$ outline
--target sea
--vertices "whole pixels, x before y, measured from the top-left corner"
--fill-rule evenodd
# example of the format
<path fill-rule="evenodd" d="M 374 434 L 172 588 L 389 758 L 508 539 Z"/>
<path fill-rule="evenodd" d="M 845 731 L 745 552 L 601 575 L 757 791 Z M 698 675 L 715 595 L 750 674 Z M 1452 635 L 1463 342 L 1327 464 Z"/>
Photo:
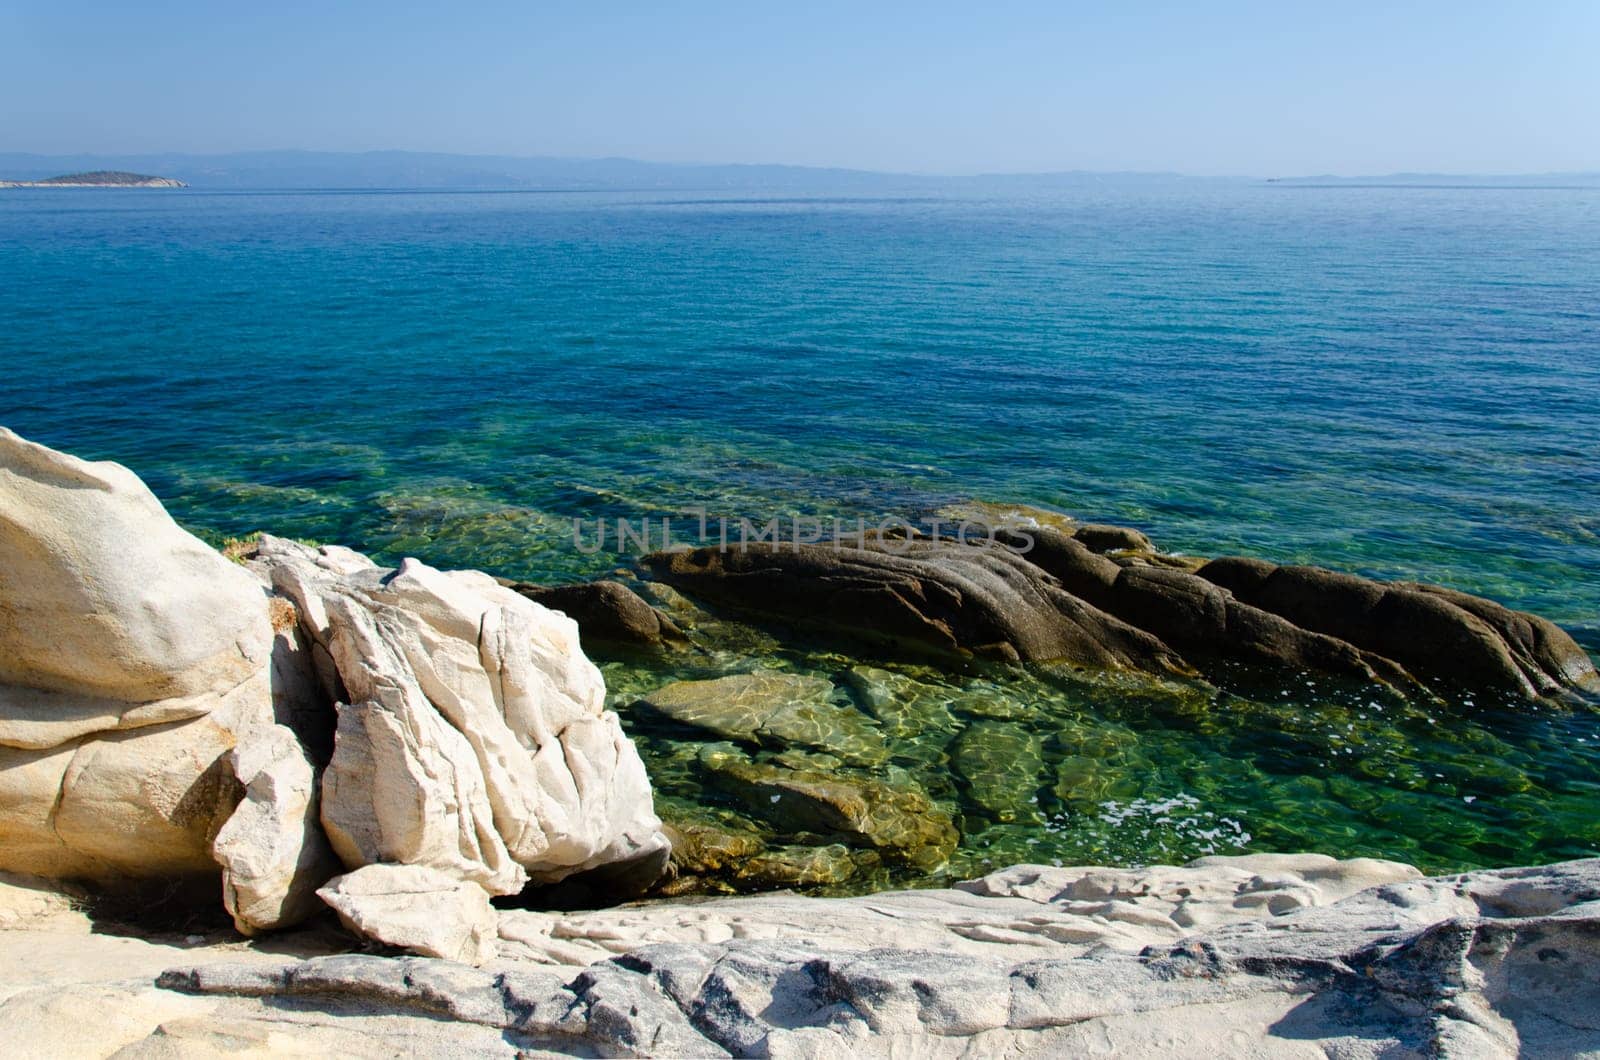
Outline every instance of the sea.
<path fill-rule="evenodd" d="M 0 191 L 0 423 L 45 444 L 135 468 L 182 524 L 214 543 L 259 530 L 551 584 L 639 569 L 628 549 L 592 547 L 595 520 L 908 518 L 970 500 L 1031 506 L 1144 529 L 1164 550 L 1198 556 L 1243 554 L 1452 586 L 1547 616 L 1600 653 L 1600 187 L 1364 185 L 1177 180 L 1042 187 L 973 182 L 865 197 L 716 190 L 517 192 L 20 189 Z M 613 702 L 643 751 L 665 810 L 787 836 L 710 789 L 696 763 L 708 740 L 629 713 L 637 695 L 669 680 L 771 669 L 820 674 L 885 737 L 891 756 L 862 773 L 922 789 L 958 824 L 962 844 L 947 868 L 926 877 L 867 867 L 840 889 L 935 882 L 1014 862 L 1147 864 L 1221 853 L 1305 850 L 1396 858 L 1434 872 L 1600 855 L 1600 712 L 1580 705 L 1394 704 L 1290 674 L 1271 695 L 1002 669 L 954 673 L 748 635 L 733 635 L 684 660 L 605 662 Z"/>

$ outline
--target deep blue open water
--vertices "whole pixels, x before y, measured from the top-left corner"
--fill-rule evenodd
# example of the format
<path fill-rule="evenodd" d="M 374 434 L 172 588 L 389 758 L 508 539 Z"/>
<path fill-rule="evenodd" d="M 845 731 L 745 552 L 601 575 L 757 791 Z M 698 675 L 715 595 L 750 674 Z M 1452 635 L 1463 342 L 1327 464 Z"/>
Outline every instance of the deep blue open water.
<path fill-rule="evenodd" d="M 604 573 L 620 561 L 573 548 L 571 517 L 660 515 L 698 506 L 731 516 L 908 514 L 967 498 L 1026 503 L 1144 527 L 1164 548 L 1198 554 L 1243 553 L 1452 585 L 1550 616 L 1600 652 L 1600 189 L 1342 188 L 1203 183 L 868 199 L 720 197 L 717 193 L 241 193 L 33 190 L 0 191 L 0 424 L 87 457 L 119 459 L 142 474 L 180 521 L 214 538 L 261 529 L 545 581 Z M 965 856 L 1153 859 L 1205 852 L 1189 833 L 1101 841 L 1132 803 L 1194 798 L 1200 834 L 1212 818 L 1244 821 L 1252 849 L 1320 848 L 1403 857 L 1437 868 L 1600 852 L 1600 734 L 1590 713 L 1363 720 L 1307 698 L 1231 723 L 1095 690 L 1059 702 L 1021 677 L 996 691 L 1032 709 L 1011 736 L 1040 745 L 1036 820 L 984 822 L 945 753 L 967 722 L 933 723 L 900 765 L 962 818 Z M 1061 734 L 1069 722 L 1128 734 L 1137 758 L 1102 757 L 1105 785 L 1076 788 L 1095 759 Z M 1329 734 L 1371 728 L 1372 767 L 1329 778 Z M 776 656 L 719 660 L 720 672 L 762 664 L 828 671 L 849 661 Z M 932 702 L 969 688 L 913 674 Z M 614 667 L 617 688 L 643 686 L 661 675 Z M 669 798 L 696 794 L 659 765 Z"/>

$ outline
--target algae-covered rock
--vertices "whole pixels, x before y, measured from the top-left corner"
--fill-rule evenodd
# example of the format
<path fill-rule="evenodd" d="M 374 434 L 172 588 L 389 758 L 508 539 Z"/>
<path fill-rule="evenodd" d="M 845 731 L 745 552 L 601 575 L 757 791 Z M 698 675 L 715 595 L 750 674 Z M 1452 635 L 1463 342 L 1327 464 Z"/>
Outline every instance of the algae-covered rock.
<path fill-rule="evenodd" d="M 933 514 L 950 532 L 959 532 L 962 524 L 981 533 L 985 528 L 1002 526 L 1022 529 L 1047 526 L 1072 534 L 1081 524 L 1075 518 L 1065 513 L 1028 505 L 977 500 L 973 500 L 944 505 Z"/>
<path fill-rule="evenodd" d="M 753 824 L 727 811 L 696 808 L 685 817 L 671 819 L 664 827 L 673 844 L 671 876 L 653 890 L 661 897 L 727 894 L 789 888 L 833 887 L 859 877 L 859 868 L 881 866 L 879 852 L 871 849 L 854 850 L 842 842 L 804 830 L 790 835 L 791 842 L 770 845 Z"/>
<path fill-rule="evenodd" d="M 842 844 L 831 844 L 823 847 L 792 846 L 776 847 L 742 862 L 735 877 L 742 883 L 761 888 L 834 885 L 845 882 L 855 875 L 856 867 L 848 847 Z"/>
<path fill-rule="evenodd" d="M 753 831 L 735 828 L 702 820 L 681 819 L 666 822 L 664 829 L 672 843 L 671 862 L 680 874 L 711 875 L 729 870 L 766 849 L 764 840 Z"/>
<path fill-rule="evenodd" d="M 674 682 L 642 697 L 634 707 L 703 730 L 720 737 L 763 746 L 784 748 L 797 745 L 819 749 L 860 765 L 885 762 L 889 753 L 881 735 L 860 712 L 832 702 L 833 684 L 824 678 L 771 671 L 762 671 L 707 680 Z"/>
<path fill-rule="evenodd" d="M 990 686 L 973 688 L 949 701 L 949 709 L 955 713 L 968 717 L 1004 721 L 1017 721 L 1028 717 L 1031 712 L 1026 704 L 1018 701 L 1014 695 L 1009 696 L 1000 687 Z"/>
<path fill-rule="evenodd" d="M 1154 773 L 1156 766 L 1141 749 L 1139 736 L 1130 729 L 1108 723 L 1064 727 L 1051 737 L 1055 773 L 1054 794 L 1067 808 L 1090 813 L 1107 801 L 1123 801 L 1136 797 L 1140 790 L 1139 779 Z"/>
<path fill-rule="evenodd" d="M 774 824 L 780 831 L 835 836 L 851 846 L 877 849 L 889 860 L 924 871 L 932 871 L 947 861 L 959 837 L 950 818 L 919 790 L 844 774 L 789 769 L 710 749 L 700 760 L 712 783 L 741 801 L 750 811 Z"/>
<path fill-rule="evenodd" d="M 1021 726 L 989 721 L 974 723 L 955 742 L 952 757 L 954 768 L 963 780 L 968 797 L 986 814 L 1001 822 L 1038 819 L 1037 801 L 1044 765 L 1040 737 Z"/>
<path fill-rule="evenodd" d="M 953 733 L 958 726 L 947 705 L 949 687 L 941 683 L 929 683 L 904 674 L 864 664 L 857 664 L 844 671 L 840 679 L 863 710 L 878 722 L 886 736 L 897 741 L 926 744 L 940 733 Z"/>

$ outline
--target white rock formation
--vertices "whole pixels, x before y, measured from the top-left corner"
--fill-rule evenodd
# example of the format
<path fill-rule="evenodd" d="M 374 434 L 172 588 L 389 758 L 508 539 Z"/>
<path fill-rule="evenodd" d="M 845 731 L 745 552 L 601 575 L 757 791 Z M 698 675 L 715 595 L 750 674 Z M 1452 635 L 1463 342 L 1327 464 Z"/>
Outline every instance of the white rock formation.
<path fill-rule="evenodd" d="M 322 908 L 316 891 L 343 868 L 404 865 L 430 869 L 407 878 L 439 883 L 439 904 L 486 898 L 602 866 L 642 887 L 658 874 L 668 852 L 641 761 L 604 703 L 600 672 L 580 653 L 575 624 L 474 572 L 443 573 L 411 561 L 391 573 L 350 550 L 264 540 L 253 571 L 235 565 L 176 525 L 136 475 L 115 463 L 87 463 L 0 430 L 0 870 L 120 886 L 133 877 L 198 882 L 221 875 L 223 903 L 245 934 L 291 926 Z M 331 889 L 347 921 L 390 940 L 411 932 L 404 921 L 384 927 L 385 902 L 349 889 L 381 871 Z M 332 750 L 332 761 L 319 781 L 316 763 Z"/>
<path fill-rule="evenodd" d="M 410 559 L 390 572 L 347 550 L 317 549 L 263 536 L 253 566 L 295 604 L 315 656 L 333 663 L 322 679 L 342 690 L 335 750 L 322 782 L 322 821 L 335 850 L 349 868 L 388 863 L 427 866 L 453 879 L 470 880 L 492 894 L 514 894 L 530 880 L 549 883 L 597 866 L 634 866 L 645 883 L 657 873 L 667 852 L 644 767 L 613 714 L 603 710 L 604 687 L 598 671 L 579 651 L 576 624 L 475 572 L 441 572 Z"/>
<path fill-rule="evenodd" d="M 0 427 L 0 712 L 0 869 L 45 876 L 111 880 L 133 877 L 184 877 L 215 873 L 210 842 L 232 808 L 233 788 L 223 760 L 244 732 L 273 724 L 268 665 L 272 634 L 263 592 L 248 574 L 178 527 L 135 475 L 115 463 L 89 463 L 31 443 Z"/>
<path fill-rule="evenodd" d="M 271 637 L 260 591 L 247 574 L 175 524 L 139 478 L 118 463 L 89 463 L 25 440 L 0 427 L 0 569 L 6 570 L 4 652 L 0 654 L 0 684 L 53 691 L 71 696 L 146 707 L 161 701 L 227 693 L 259 672 Z M 0 730 L 14 747 L 19 721 L 8 713 Z M 50 745 L 69 737 L 56 731 Z"/>

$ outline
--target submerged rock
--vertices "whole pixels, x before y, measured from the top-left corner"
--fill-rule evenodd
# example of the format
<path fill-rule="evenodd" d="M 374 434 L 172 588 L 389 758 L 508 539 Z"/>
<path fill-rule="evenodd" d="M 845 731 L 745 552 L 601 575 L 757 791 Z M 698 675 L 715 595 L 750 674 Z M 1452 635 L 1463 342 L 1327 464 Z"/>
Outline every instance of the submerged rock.
<path fill-rule="evenodd" d="M 848 847 L 842 844 L 832 844 L 825 846 L 780 846 L 771 848 L 742 862 L 737 869 L 736 879 L 754 889 L 762 890 L 833 885 L 845 882 L 855 875 L 856 867 Z"/>
<path fill-rule="evenodd" d="M 1034 715 L 1035 711 L 1031 705 L 1008 694 L 1005 689 L 987 682 L 950 699 L 947 705 L 950 711 L 967 717 L 1006 721 L 1018 721 Z"/>
<path fill-rule="evenodd" d="M 945 529 L 954 526 L 958 532 L 963 524 L 979 534 L 989 527 L 1007 527 L 1017 529 L 1026 529 L 1041 526 L 1049 526 L 1071 535 L 1082 525 L 1077 519 L 1063 512 L 1026 505 L 976 500 L 970 500 L 946 505 L 934 512 L 932 518 L 937 518 Z M 925 517 L 920 524 L 931 524 L 931 519 Z"/>
<path fill-rule="evenodd" d="M 1090 727 L 1062 729 L 1053 735 L 1056 755 L 1054 794 L 1065 806 L 1081 813 L 1103 810 L 1104 804 L 1134 798 L 1139 789 L 1136 779 L 1154 773 L 1158 767 L 1142 753 L 1139 737 L 1131 730 L 1107 724 L 1096 724 Z"/>
<path fill-rule="evenodd" d="M 1056 581 L 1010 549 L 990 544 L 963 545 L 953 540 L 904 540 L 868 537 L 828 545 L 751 544 L 745 547 L 655 553 L 644 559 L 658 577 L 679 588 L 717 603 L 807 626 L 856 642 L 929 653 L 1028 662 L 1057 660 L 1105 669 L 1187 673 L 1189 669 L 1156 639 L 1062 590 Z"/>
<path fill-rule="evenodd" d="M 1040 737 L 1021 726 L 986 720 L 969 726 L 952 747 L 952 766 L 963 781 L 966 793 L 973 803 L 994 820 L 1005 823 L 1039 819 L 1038 795 L 1043 785 L 1044 762 Z"/>
<path fill-rule="evenodd" d="M 959 839 L 951 819 L 921 791 L 845 774 L 792 769 L 754 761 L 710 748 L 700 758 L 712 783 L 739 799 L 750 812 L 772 823 L 781 832 L 836 836 L 850 846 L 874 849 L 893 862 L 929 873 L 946 863 Z"/>
<path fill-rule="evenodd" d="M 676 897 L 699 894 L 728 894 L 760 888 L 760 884 L 746 881 L 739 871 L 747 861 L 768 851 L 768 844 L 752 822 L 702 817 L 698 813 L 694 816 L 665 819 L 663 829 L 673 844 L 668 871 L 651 890 L 653 896 Z"/>
<path fill-rule="evenodd" d="M 724 826 L 705 821 L 685 819 L 664 823 L 664 829 L 672 841 L 672 863 L 682 874 L 717 875 L 764 851 L 767 845 L 756 832 Z"/>
<path fill-rule="evenodd" d="M 707 680 L 673 682 L 644 696 L 633 706 L 726 739 L 778 748 L 797 746 L 816 748 L 852 762 L 871 764 L 886 760 L 889 752 L 880 733 L 856 710 L 832 703 L 833 684 L 824 678 L 771 671 L 761 671 Z"/>
<path fill-rule="evenodd" d="M 1600 695 L 1600 679 L 1588 654 L 1552 622 L 1453 590 L 1411 583 L 1387 583 L 1313 568 L 1282 567 L 1252 559 L 1203 560 L 1163 555 L 1136 529 L 1010 517 L 962 538 L 857 536 L 818 544 L 769 543 L 658 553 L 645 558 L 657 577 L 691 594 L 759 619 L 805 627 L 846 645 L 921 653 L 963 664 L 972 657 L 1165 675 L 1223 674 L 1219 663 L 1242 662 L 1267 670 L 1325 673 L 1422 696 L 1481 691 L 1523 698 L 1558 696 L 1572 690 Z"/>
<path fill-rule="evenodd" d="M 951 712 L 954 705 L 944 684 L 927 684 L 902 674 L 863 664 L 857 664 L 846 669 L 840 676 L 856 702 L 878 722 L 886 736 L 897 741 L 896 752 L 902 754 L 937 740 L 939 734 L 953 731 L 958 725 Z"/>

